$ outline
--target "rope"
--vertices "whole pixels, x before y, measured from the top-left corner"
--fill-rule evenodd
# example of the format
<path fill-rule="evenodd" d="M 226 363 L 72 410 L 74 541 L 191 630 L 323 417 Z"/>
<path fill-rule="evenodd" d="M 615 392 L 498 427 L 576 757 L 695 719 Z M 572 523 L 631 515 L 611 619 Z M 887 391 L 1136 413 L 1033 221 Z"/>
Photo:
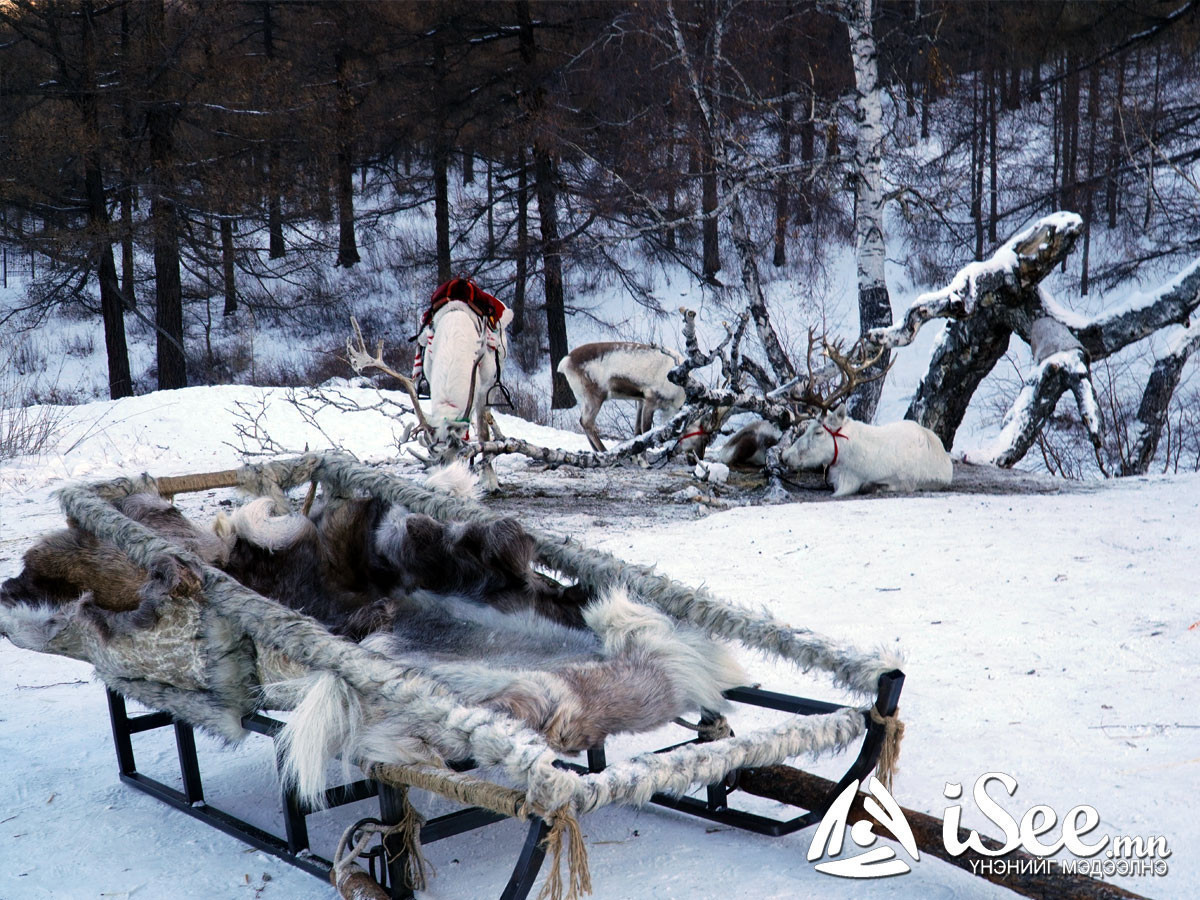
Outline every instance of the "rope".
<path fill-rule="evenodd" d="M 366 855 L 368 845 L 376 836 L 380 837 L 381 845 L 386 853 L 386 839 L 407 826 L 409 815 L 407 810 L 405 820 L 394 826 L 385 826 L 376 819 L 368 818 L 360 820 L 352 825 L 343 833 L 336 850 L 330 872 L 330 880 L 341 895 L 349 900 L 386 900 L 390 895 L 353 860 Z M 406 874 L 410 885 L 417 890 L 425 889 L 424 862 L 420 856 L 418 845 L 416 857 L 410 854 L 407 858 Z M 404 851 L 408 852 L 407 837 Z M 420 821 L 417 826 L 419 836 Z"/>
<path fill-rule="evenodd" d="M 562 808 L 547 819 L 552 825 L 542 845 L 550 854 L 550 868 L 537 900 L 577 900 L 581 895 L 592 893 L 592 887 L 586 847 L 576 814 Z M 562 873 L 562 862 L 564 844 L 566 845 L 568 874 L 565 895 Z"/>
<path fill-rule="evenodd" d="M 905 724 L 899 719 L 898 708 L 893 715 L 884 717 L 872 706 L 869 713 L 872 722 L 884 726 L 885 734 L 876 767 L 876 774 L 879 780 L 890 793 L 893 786 L 895 774 L 898 769 L 898 763 L 901 742 L 905 731 Z"/>
<path fill-rule="evenodd" d="M 415 787 L 433 792 L 464 805 L 482 807 L 512 818 L 525 819 L 529 813 L 526 792 L 503 786 L 452 770 L 428 766 L 404 766 L 375 763 L 364 769 L 368 777 L 396 787 Z"/>

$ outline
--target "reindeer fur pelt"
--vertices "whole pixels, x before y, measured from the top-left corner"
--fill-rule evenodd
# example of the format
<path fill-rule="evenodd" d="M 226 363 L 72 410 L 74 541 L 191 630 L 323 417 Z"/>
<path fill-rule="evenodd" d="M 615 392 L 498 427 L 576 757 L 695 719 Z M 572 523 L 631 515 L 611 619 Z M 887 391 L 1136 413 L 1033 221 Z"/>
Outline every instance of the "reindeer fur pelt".
<path fill-rule="evenodd" d="M 570 628 L 537 615 L 533 610 L 502 611 L 469 599 L 417 593 L 404 600 L 391 631 L 366 637 L 362 646 L 417 667 L 465 703 L 484 706 L 517 718 L 543 734 L 555 751 L 573 753 L 601 744 L 609 734 L 650 730 L 693 710 L 723 708 L 723 690 L 746 682 L 746 676 L 727 650 L 691 628 L 678 626 L 660 612 L 629 600 L 623 590 L 616 590 L 583 609 L 586 630 Z M 323 673 L 302 682 L 267 687 L 303 697 L 283 734 L 285 774 L 307 803 L 322 803 L 327 762 L 333 757 L 396 763 L 431 762 L 429 747 L 415 739 L 411 710 L 367 708 L 343 680 Z"/>
<path fill-rule="evenodd" d="M 272 516 L 273 500 L 258 498 L 215 522 L 212 532 L 198 527 L 158 495 L 139 493 L 117 500 L 114 505 L 123 513 L 219 567 L 251 589 L 319 620 L 331 631 L 356 640 L 373 631 L 389 628 L 398 610 L 396 597 L 420 590 L 464 596 L 504 610 L 531 608 L 561 624 L 582 628 L 581 606 L 590 598 L 581 587 L 564 586 L 531 568 L 533 541 L 516 520 L 504 519 L 484 524 L 444 523 L 377 499 L 335 499 L 321 505 L 310 515 Z M 70 523 L 68 529 L 44 537 L 25 554 L 23 572 L 0 586 L 0 602 L 6 606 L 59 607 L 85 597 L 79 612 L 91 618 L 103 637 L 153 626 L 165 597 L 195 595 L 201 579 L 166 555 L 147 571 L 132 563 L 122 551 Z M 453 473 L 438 476 L 442 484 L 461 490 L 461 478 Z"/>
<path fill-rule="evenodd" d="M 149 627 L 157 621 L 159 609 L 169 596 L 193 595 L 199 587 L 199 576 L 182 568 L 174 559 L 164 556 L 147 570 L 135 565 L 116 546 L 98 539 L 69 520 L 67 529 L 48 534 L 25 553 L 23 572 L 0 585 L 0 603 L 9 607 L 62 607 L 81 599 L 79 614 L 91 620 L 103 638 L 114 632 Z M 212 533 L 199 529 L 168 502 L 155 494 L 138 493 L 113 501 L 119 511 L 198 555 L 203 561 L 221 566 L 228 558 L 228 545 Z"/>

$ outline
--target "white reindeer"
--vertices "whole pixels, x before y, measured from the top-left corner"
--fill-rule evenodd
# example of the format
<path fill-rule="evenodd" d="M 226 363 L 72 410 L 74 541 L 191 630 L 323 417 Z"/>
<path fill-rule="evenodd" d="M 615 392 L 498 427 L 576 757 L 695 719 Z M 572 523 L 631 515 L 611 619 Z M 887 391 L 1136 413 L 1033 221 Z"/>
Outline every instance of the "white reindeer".
<path fill-rule="evenodd" d="M 430 386 L 430 424 L 434 431 L 434 444 L 446 443 L 454 439 L 487 441 L 490 437 L 487 419 L 488 393 L 499 383 L 502 364 L 507 355 L 506 329 L 513 316 L 512 311 L 506 308 L 493 328 L 464 302 L 452 299 L 437 310 L 432 320 L 432 336 L 424 355 L 424 370 Z"/>
<path fill-rule="evenodd" d="M 606 449 L 595 426 L 596 418 L 604 402 L 610 399 L 630 399 L 638 402 L 638 435 L 653 428 L 653 418 L 656 411 L 664 410 L 670 417 L 681 408 L 686 398 L 684 389 L 668 380 L 667 374 L 684 361 L 679 354 L 671 350 L 634 342 L 596 342 L 577 346 L 561 360 L 557 369 L 567 380 L 575 396 L 582 405 L 580 424 L 594 450 L 604 453 Z M 693 452 L 701 458 L 714 430 L 711 424 L 715 414 L 708 411 L 689 421 L 676 449 Z"/>
<path fill-rule="evenodd" d="M 808 422 L 794 443 L 782 453 L 783 464 L 796 469 L 825 468 L 827 478 L 834 488 L 834 497 L 850 495 L 869 485 L 896 491 L 935 490 L 948 486 L 952 478 L 952 463 L 937 434 L 915 422 L 907 420 L 876 426 L 849 419 L 845 405 L 841 404 L 831 412 L 827 411 Z"/>

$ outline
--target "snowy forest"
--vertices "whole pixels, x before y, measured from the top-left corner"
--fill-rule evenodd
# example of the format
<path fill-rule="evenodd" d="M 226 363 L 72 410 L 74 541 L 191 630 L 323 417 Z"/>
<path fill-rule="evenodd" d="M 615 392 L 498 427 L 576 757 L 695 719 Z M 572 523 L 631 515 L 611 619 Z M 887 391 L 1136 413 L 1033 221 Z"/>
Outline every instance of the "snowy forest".
<path fill-rule="evenodd" d="M 517 393 L 522 413 L 541 422 L 573 400 L 556 366 L 582 333 L 679 344 L 663 278 L 693 278 L 730 319 L 766 287 L 785 374 L 805 356 L 805 331 L 852 337 L 892 323 L 916 291 L 943 287 L 966 262 L 984 259 L 1038 216 L 1065 209 L 1081 219 L 1053 260 L 1042 260 L 1077 338 L 1103 308 L 1088 300 L 1156 290 L 1187 269 L 1198 251 L 1197 20 L 1191 3 L 712 3 L 597 3 L 10 3 L 0 10 L 0 132 L 6 163 L 0 198 L 8 373 L 60 371 L 63 356 L 104 359 L 107 385 L 5 377 L 5 407 L 218 383 L 314 384 L 347 371 L 339 349 L 352 311 L 405 368 L 416 321 L 433 285 L 468 274 L 513 308 L 511 370 L 542 374 Z M 1196 340 L 1170 340 L 1169 326 L 1186 323 L 1195 301 L 1174 294 L 1135 328 L 1093 329 L 1082 341 L 1101 423 L 1047 396 L 1028 440 L 1037 465 L 1067 476 L 1198 468 L 1200 445 L 1187 357 Z M 1002 366 L 1014 324 L 957 322 L 955 336 L 978 349 L 944 406 L 965 405 L 984 376 L 1009 383 L 982 402 L 997 420 L 1019 390 L 1018 360 Z M 104 329 L 103 347 L 85 330 L 60 347 L 30 339 L 53 316 Z M 920 410 L 917 396 L 905 414 L 934 428 L 949 449 L 962 412 Z M 306 348 L 280 359 L 254 349 L 267 328 Z M 846 259 L 858 246 L 857 302 L 845 303 Z M 930 375 L 926 395 L 949 394 Z"/>

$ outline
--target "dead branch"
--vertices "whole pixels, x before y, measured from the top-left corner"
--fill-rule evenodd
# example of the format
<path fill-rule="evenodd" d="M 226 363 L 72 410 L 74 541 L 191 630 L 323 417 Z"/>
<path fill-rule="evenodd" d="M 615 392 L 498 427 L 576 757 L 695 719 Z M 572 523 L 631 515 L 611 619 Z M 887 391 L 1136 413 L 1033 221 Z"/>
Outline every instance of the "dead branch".
<path fill-rule="evenodd" d="M 1082 219 L 1073 213 L 1058 212 L 1043 218 L 1009 240 L 987 260 L 970 263 L 960 270 L 948 286 L 938 291 L 920 295 L 909 307 L 900 322 L 886 328 L 873 329 L 865 336 L 869 342 L 886 349 L 909 345 L 924 324 L 935 318 L 966 319 L 980 311 L 996 305 L 1019 306 L 1024 302 L 1026 293 L 1035 287 L 1072 249 L 1083 228 Z"/>
<path fill-rule="evenodd" d="M 434 431 L 425 418 L 421 409 L 415 386 L 411 380 L 388 366 L 382 361 L 383 349 L 383 339 L 377 341 L 375 355 L 371 356 L 366 350 L 365 341 L 356 318 L 352 316 L 351 321 L 354 334 L 353 339 L 347 338 L 346 346 L 349 363 L 356 373 L 361 374 L 365 368 L 375 368 L 398 380 L 410 397 L 420 428 L 432 438 Z"/>

